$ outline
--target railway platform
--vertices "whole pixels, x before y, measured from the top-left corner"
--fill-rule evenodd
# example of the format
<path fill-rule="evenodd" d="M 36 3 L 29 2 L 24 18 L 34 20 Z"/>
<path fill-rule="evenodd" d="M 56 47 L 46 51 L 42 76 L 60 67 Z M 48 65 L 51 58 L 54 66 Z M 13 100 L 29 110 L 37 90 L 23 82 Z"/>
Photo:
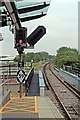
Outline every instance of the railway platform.
<path fill-rule="evenodd" d="M 41 118 L 53 118 L 51 119 L 59 118 L 63 118 L 63 117 L 59 111 L 48 97 L 44 96 L 46 97 L 36 96 L 38 97 L 34 96 L 29 97 L 31 96 L 27 97 L 29 96 L 21 98 L 15 98 L 11 99 L 0 109 L 0 113 L 2 116 L 2 120 L 12 120 L 21 119 L 21 118 L 25 120 L 31 118 L 38 118 L 36 119 Z"/>
<path fill-rule="evenodd" d="M 26 120 L 30 119 L 30 120 L 34 118 L 34 119 L 47 118 L 45 119 L 50 118 L 54 120 L 57 119 L 64 118 L 63 116 L 57 108 L 53 103 L 49 97 L 45 95 L 44 88 L 46 86 L 42 84 L 44 84 L 43 79 L 43 77 L 40 71 L 39 73 L 39 77 L 37 73 L 35 73 L 31 82 L 31 83 L 28 95 L 27 96 L 23 95 L 20 99 L 19 94 L 18 96 L 14 94 L 14 96 L 10 96 L 10 100 L 6 103 L 0 108 L 0 116 L 3 118 L 0 120 Z"/>

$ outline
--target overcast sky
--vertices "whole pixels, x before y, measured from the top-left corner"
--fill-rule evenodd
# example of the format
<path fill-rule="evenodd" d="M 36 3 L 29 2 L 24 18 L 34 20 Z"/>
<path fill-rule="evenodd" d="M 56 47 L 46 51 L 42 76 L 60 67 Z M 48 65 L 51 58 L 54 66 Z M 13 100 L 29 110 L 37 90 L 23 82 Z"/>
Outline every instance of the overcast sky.
<path fill-rule="evenodd" d="M 56 50 L 57 50 L 61 47 L 65 46 L 78 49 L 78 1 L 80 0 L 52 0 L 48 12 L 46 16 L 39 19 L 38 19 L 31 21 L 23 23 L 22 26 L 24 26 L 28 28 L 28 36 L 37 26 L 42 25 L 44 25 L 45 26 L 47 30 L 47 34 L 35 45 L 34 49 L 31 50 L 27 49 L 25 50 L 26 54 L 28 52 L 36 52 L 45 51 L 49 53 L 50 54 L 56 54 Z M 11 32 L 10 32 L 8 27 L 3 27 L 5 28 L 1 28 L 0 31 L 3 35 L 4 39 L 2 42 L 0 40 L 0 56 L 3 55 L 11 55 L 13 56 L 17 54 L 16 48 L 15 50 L 14 47 L 14 37 Z"/>

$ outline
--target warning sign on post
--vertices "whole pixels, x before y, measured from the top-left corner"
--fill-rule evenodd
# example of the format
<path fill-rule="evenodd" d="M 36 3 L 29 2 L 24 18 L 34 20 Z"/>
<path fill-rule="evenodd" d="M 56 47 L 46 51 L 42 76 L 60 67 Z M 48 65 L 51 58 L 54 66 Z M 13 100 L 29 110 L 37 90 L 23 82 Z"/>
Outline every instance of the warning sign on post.
<path fill-rule="evenodd" d="M 25 79 L 25 71 L 22 69 L 20 69 L 17 73 L 17 78 L 18 82 L 23 83 Z"/>

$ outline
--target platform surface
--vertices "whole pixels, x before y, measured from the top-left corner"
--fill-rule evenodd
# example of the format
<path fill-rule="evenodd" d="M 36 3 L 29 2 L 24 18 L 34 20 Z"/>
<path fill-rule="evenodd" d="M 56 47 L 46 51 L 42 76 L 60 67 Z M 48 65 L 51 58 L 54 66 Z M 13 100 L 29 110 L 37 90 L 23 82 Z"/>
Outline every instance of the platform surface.
<path fill-rule="evenodd" d="M 64 118 L 56 107 L 50 99 L 51 98 L 45 97 L 37 97 L 38 103 L 37 101 L 38 105 L 38 112 L 39 118 L 54 118 L 54 119 L 57 118 Z M 51 119 L 51 120 L 52 120 L 53 119 Z"/>
<path fill-rule="evenodd" d="M 32 97 L 28 97 L 20 98 L 13 98 L 9 101 L 0 109 L 0 113 L 2 114 L 2 118 L 34 118 L 38 117 L 38 108 L 37 103 L 36 96 Z"/>
<path fill-rule="evenodd" d="M 0 118 L 2 115 L 2 119 L 0 120 L 39 120 L 40 117 L 40 119 L 42 118 L 46 120 L 50 118 L 50 120 L 53 120 L 58 119 L 56 120 L 60 119 L 59 120 L 65 117 L 62 116 L 62 115 L 53 103 L 48 96 L 38 96 L 40 95 L 39 92 L 39 83 L 38 74 L 34 74 L 30 87 L 28 96 L 22 95 L 22 98 L 19 98 L 19 95 L 16 94 L 20 94 L 19 93 L 11 95 L 11 99 L 0 109 Z"/>
<path fill-rule="evenodd" d="M 9 120 L 13 118 L 15 119 L 13 120 L 16 120 L 18 117 L 18 120 L 22 118 L 24 118 L 24 120 L 25 120 L 25 118 L 47 118 L 45 119 L 50 118 L 54 119 L 57 118 L 63 118 L 63 117 L 59 111 L 55 106 L 51 100 L 47 97 L 43 97 L 37 96 L 39 97 L 33 96 L 32 97 L 16 98 L 14 98 L 7 102 L 0 110 L 0 114 L 2 114 L 2 118 L 4 118 L 1 120 Z"/>

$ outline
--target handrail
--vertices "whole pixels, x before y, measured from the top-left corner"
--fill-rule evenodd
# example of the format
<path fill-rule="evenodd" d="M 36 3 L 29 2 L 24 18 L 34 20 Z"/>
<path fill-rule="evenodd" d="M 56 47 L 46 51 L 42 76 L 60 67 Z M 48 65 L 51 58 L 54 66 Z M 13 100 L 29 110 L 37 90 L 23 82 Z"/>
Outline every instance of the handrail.
<path fill-rule="evenodd" d="M 2 80 L 3 81 L 0 85 L 1 90 L 0 90 L 2 93 L 3 96 L 5 91 L 5 90 L 4 86 L 6 82 L 7 84 L 8 80 L 8 69 L 2 71 L 3 74 L 2 77 L 3 75 Z M 6 74 L 7 72 L 6 76 L 7 74 L 7 81 L 5 78 L 5 71 L 7 71 Z M 7 90 L 6 89 L 6 91 L 7 91 Z"/>
<path fill-rule="evenodd" d="M 9 81 L 7 80 L 5 81 L 1 84 L 0 83 L 0 88 L 2 86 L 7 82 Z"/>

